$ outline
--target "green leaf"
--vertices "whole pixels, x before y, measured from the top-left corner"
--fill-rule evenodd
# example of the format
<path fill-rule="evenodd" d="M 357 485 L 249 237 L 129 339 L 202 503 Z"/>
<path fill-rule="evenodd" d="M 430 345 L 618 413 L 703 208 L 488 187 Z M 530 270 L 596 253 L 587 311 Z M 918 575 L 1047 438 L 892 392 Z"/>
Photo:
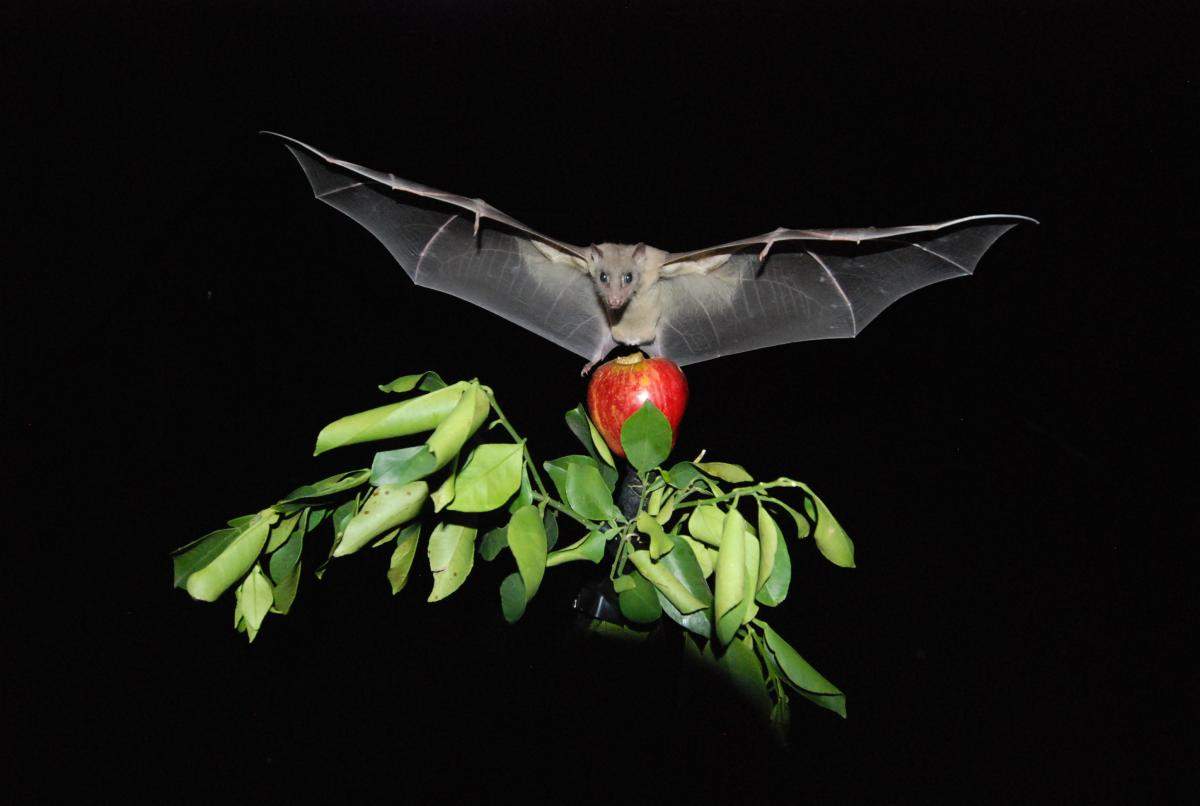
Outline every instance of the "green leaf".
<path fill-rule="evenodd" d="M 268 568 L 270 577 L 276 584 L 281 584 L 289 577 L 300 560 L 305 535 L 303 531 L 296 530 L 289 536 L 288 540 L 271 555 Z"/>
<path fill-rule="evenodd" d="M 828 560 L 841 567 L 855 568 L 853 543 L 821 499 L 806 485 L 801 483 L 800 485 L 810 496 L 816 510 L 814 538 L 820 551 Z M 810 501 L 806 500 L 806 509 Z"/>
<path fill-rule="evenodd" d="M 508 545 L 517 563 L 527 599 L 532 599 L 539 587 L 545 571 L 547 559 L 546 536 L 541 516 L 536 507 L 530 505 L 513 514 L 507 529 Z"/>
<path fill-rule="evenodd" d="M 791 577 L 791 565 L 790 556 L 784 539 L 778 539 L 776 543 L 776 552 L 772 570 L 765 585 L 757 592 L 756 601 L 766 606 L 777 606 L 783 602 L 787 595 Z"/>
<path fill-rule="evenodd" d="M 614 592 L 618 594 L 633 590 L 636 586 L 633 574 L 623 574 L 612 581 L 612 587 Z"/>
<path fill-rule="evenodd" d="M 669 455 L 673 440 L 672 429 L 666 417 L 650 400 L 646 400 L 640 409 L 627 418 L 621 429 L 621 443 L 628 460 L 638 471 L 645 473 L 662 463 Z"/>
<path fill-rule="evenodd" d="M 173 554 L 174 587 L 181 589 L 191 574 L 202 569 L 223 552 L 242 532 L 236 528 L 227 528 L 212 532 L 175 550 Z"/>
<path fill-rule="evenodd" d="M 437 489 L 429 496 L 434 505 L 434 513 L 440 512 L 455 498 L 455 488 L 459 465 L 459 459 L 457 455 L 451 464 L 451 469 Z"/>
<path fill-rule="evenodd" d="M 391 556 L 387 574 L 393 595 L 401 591 L 405 586 L 419 545 L 420 531 L 420 523 L 412 523 L 403 529 L 397 539 L 395 548 Z"/>
<path fill-rule="evenodd" d="M 703 462 L 696 464 L 700 469 L 712 476 L 731 483 L 740 483 L 753 482 L 753 479 L 741 465 L 721 462 Z"/>
<path fill-rule="evenodd" d="M 297 488 L 280 501 L 281 504 L 298 502 L 302 501 L 306 502 L 339 494 L 355 488 L 361 485 L 371 477 L 371 471 L 366 469 L 339 473 L 317 482 Z"/>
<path fill-rule="evenodd" d="M 657 561 L 664 555 L 672 550 L 674 543 L 668 539 L 661 525 L 657 520 L 645 512 L 640 512 L 637 517 L 637 527 L 639 531 L 647 536 L 650 540 L 649 549 L 652 560 Z"/>
<path fill-rule="evenodd" d="M 436 371 L 426 371 L 421 373 L 402 376 L 389 383 L 378 387 L 382 392 L 405 393 L 417 388 L 429 392 L 436 391 L 448 386 Z"/>
<path fill-rule="evenodd" d="M 559 530 L 556 511 L 547 507 L 543 515 L 543 525 L 546 535 L 547 550 L 553 550 L 558 540 L 559 534 Z"/>
<path fill-rule="evenodd" d="M 331 520 L 334 531 L 334 549 L 336 549 L 336 545 L 342 538 L 350 522 L 358 510 L 358 497 L 345 501 L 334 510 Z"/>
<path fill-rule="evenodd" d="M 785 680 L 804 696 L 819 705 L 846 717 L 845 696 L 839 689 L 822 676 L 767 624 L 760 622 L 766 642 L 776 661 L 785 674 Z"/>
<path fill-rule="evenodd" d="M 608 445 L 589 418 L 588 423 L 591 440 L 596 452 L 606 465 L 615 469 L 615 461 Z"/>
<path fill-rule="evenodd" d="M 593 520 L 609 520 L 621 517 L 620 513 L 613 501 L 612 495 L 596 467 L 576 462 L 568 464 L 565 483 L 564 497 L 567 504 L 576 512 L 585 518 Z"/>
<path fill-rule="evenodd" d="M 716 639 L 722 647 L 728 645 L 741 625 L 744 613 L 746 557 L 744 520 L 735 507 L 726 512 L 721 539 L 721 546 L 715 569 L 715 597 Z"/>
<path fill-rule="evenodd" d="M 371 484 L 376 486 L 393 485 L 403 485 L 424 478 L 436 470 L 436 459 L 425 445 L 421 445 L 375 453 L 370 473 Z"/>
<path fill-rule="evenodd" d="M 686 461 L 675 463 L 666 475 L 670 485 L 678 489 L 685 489 L 703 479 L 703 475 L 694 463 Z"/>
<path fill-rule="evenodd" d="M 520 619 L 524 612 L 528 601 L 522 579 L 519 573 L 513 573 L 506 577 L 500 585 L 501 606 L 503 615 L 508 623 L 514 623 Z"/>
<path fill-rule="evenodd" d="M 712 641 L 706 646 L 704 652 L 707 659 L 713 661 L 734 687 L 738 691 L 745 697 L 755 711 L 763 717 L 768 717 L 773 706 L 766 685 L 763 669 L 753 648 L 752 640 L 747 634 L 744 638 L 732 641 L 719 658 L 715 655 Z"/>
<path fill-rule="evenodd" d="M 694 508 L 688 519 L 688 532 L 692 537 L 701 542 L 717 547 L 721 546 L 721 538 L 725 521 L 725 513 L 718 507 L 714 505 L 702 505 Z"/>
<path fill-rule="evenodd" d="M 310 533 L 317 528 L 332 511 L 331 508 L 314 508 L 308 510 L 306 533 Z"/>
<path fill-rule="evenodd" d="M 664 498 L 659 510 L 655 515 L 655 519 L 661 524 L 666 525 L 674 513 L 676 503 L 678 503 L 680 493 L 673 491 Z"/>
<path fill-rule="evenodd" d="M 664 594 L 660 588 L 657 592 L 664 613 L 683 628 L 701 637 L 710 638 L 712 631 L 710 612 L 708 607 L 683 615 Z"/>
<path fill-rule="evenodd" d="M 510 514 L 527 505 L 533 502 L 533 493 L 529 475 L 528 469 L 523 469 L 521 479 L 521 485 L 513 499 L 508 506 Z"/>
<path fill-rule="evenodd" d="M 426 446 L 436 459 L 435 469 L 439 469 L 447 464 L 461 449 L 466 442 L 482 424 L 490 408 L 489 400 L 477 382 L 472 381 L 461 395 L 461 399 L 451 412 L 439 423 L 426 442 Z"/>
<path fill-rule="evenodd" d="M 317 437 L 314 455 L 342 446 L 415 434 L 434 429 L 448 417 L 458 404 L 470 385 L 465 382 L 458 383 L 400 402 L 386 405 L 344 417 L 324 427 Z"/>
<path fill-rule="evenodd" d="M 273 552 L 287 540 L 299 521 L 303 511 L 298 509 L 296 512 L 281 518 L 271 527 L 267 544 L 264 550 L 267 554 Z"/>
<path fill-rule="evenodd" d="M 713 594 L 707 583 L 700 563 L 690 546 L 681 536 L 668 534 L 667 538 L 674 543 L 673 549 L 662 557 L 657 565 L 665 568 L 674 578 L 678 580 L 690 594 L 706 606 L 713 602 Z"/>
<path fill-rule="evenodd" d="M 489 562 L 495 559 L 498 555 L 500 551 L 507 547 L 507 530 L 505 526 L 501 526 L 492 529 L 485 533 L 480 542 L 479 549 L 479 554 L 484 560 Z"/>
<path fill-rule="evenodd" d="M 202 567 L 187 576 L 185 586 L 189 594 L 195 599 L 203 601 L 213 601 L 250 570 L 258 558 L 268 538 L 270 527 L 279 516 L 272 509 L 263 511 L 214 557 Z"/>
<path fill-rule="evenodd" d="M 523 456 L 523 444 L 490 443 L 478 445 L 471 453 L 464 468 L 458 474 L 454 499 L 449 505 L 449 510 L 464 512 L 482 512 L 501 507 L 520 487 Z"/>
<path fill-rule="evenodd" d="M 591 457 L 608 465 L 615 468 L 615 462 L 609 448 L 587 415 L 582 405 L 578 405 L 573 409 L 567 412 L 565 416 L 569 428 L 585 447 Z"/>
<path fill-rule="evenodd" d="M 654 586 L 640 574 L 636 573 L 622 577 L 632 581 L 632 588 L 620 592 L 618 598 L 619 607 L 623 616 L 630 621 L 639 624 L 649 624 L 658 620 L 662 614 L 662 608 L 658 600 Z"/>
<path fill-rule="evenodd" d="M 615 470 L 599 463 L 594 459 L 588 456 L 578 455 L 568 455 L 545 463 L 544 466 L 561 499 L 566 499 L 566 477 L 571 464 L 578 464 L 596 469 L 601 476 L 609 493 L 614 493 L 616 479 Z"/>
<path fill-rule="evenodd" d="M 745 557 L 745 571 L 744 578 L 745 592 L 741 607 L 742 611 L 742 623 L 745 624 L 755 617 L 758 608 L 754 600 L 756 592 L 757 578 L 760 556 L 760 544 L 757 538 L 748 532 L 744 535 Z"/>
<path fill-rule="evenodd" d="M 707 589 L 693 555 L 683 553 L 686 545 L 677 545 L 674 550 L 657 563 L 653 562 L 647 550 L 636 550 L 629 555 L 630 560 L 641 574 L 658 588 L 673 604 L 678 612 L 685 615 L 706 608 L 711 598 L 705 596 Z M 686 572 L 682 572 L 690 559 L 690 571 L 695 573 L 691 580 L 684 579 Z M 694 581 L 698 579 L 702 589 L 695 588 Z"/>
<path fill-rule="evenodd" d="M 681 534 L 676 536 L 687 543 L 691 549 L 705 579 L 707 579 L 713 572 L 713 555 L 708 548 L 688 535 Z"/>
<path fill-rule="evenodd" d="M 227 521 L 227 526 L 239 530 L 244 529 L 247 525 L 258 517 L 257 513 L 237 517 Z"/>
<path fill-rule="evenodd" d="M 428 484 L 422 480 L 402 485 L 383 485 L 376 488 L 366 499 L 360 508 L 344 527 L 341 539 L 334 548 L 332 556 L 337 557 L 346 556 L 357 551 L 377 537 L 411 520 L 419 513 L 429 494 Z"/>
<path fill-rule="evenodd" d="M 250 642 L 252 642 L 256 636 L 266 615 L 273 605 L 272 585 L 257 564 L 236 591 L 237 602 L 236 611 L 240 613 Z"/>
<path fill-rule="evenodd" d="M 598 564 L 603 558 L 606 544 L 606 540 L 603 534 L 596 530 L 592 530 L 583 538 L 564 548 L 550 553 L 547 558 L 547 567 L 552 567 L 567 562 L 579 560 L 586 560 Z"/>
<path fill-rule="evenodd" d="M 472 570 L 474 555 L 474 543 L 477 530 L 473 527 L 442 522 L 435 527 L 428 541 L 428 554 L 430 566 L 434 579 L 433 589 L 427 601 L 436 602 L 447 597 L 460 587 Z"/>
<path fill-rule="evenodd" d="M 758 527 L 758 535 L 761 551 L 759 557 L 755 589 L 755 594 L 764 587 L 772 572 L 777 552 L 777 545 L 781 540 L 781 535 L 777 524 L 763 505 L 759 500 L 757 517 Z"/>
<path fill-rule="evenodd" d="M 806 517 L 785 502 L 776 498 L 768 496 L 763 496 L 762 500 L 768 501 L 777 505 L 789 513 L 793 519 L 797 528 L 797 539 L 807 538 L 810 533 L 810 522 Z M 806 498 L 805 504 L 809 503 Z"/>
<path fill-rule="evenodd" d="M 302 565 L 298 559 L 291 571 L 274 586 L 272 593 L 273 598 L 272 611 L 281 614 L 287 614 L 292 606 L 296 597 Z M 303 534 L 294 534 L 289 540 L 302 540 Z"/>

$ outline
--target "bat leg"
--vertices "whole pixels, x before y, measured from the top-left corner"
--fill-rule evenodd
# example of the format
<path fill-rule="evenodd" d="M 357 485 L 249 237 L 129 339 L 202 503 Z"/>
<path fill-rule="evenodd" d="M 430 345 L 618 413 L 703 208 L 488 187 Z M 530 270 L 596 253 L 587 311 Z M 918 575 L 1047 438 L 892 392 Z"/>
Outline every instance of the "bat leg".
<path fill-rule="evenodd" d="M 595 355 L 581 370 L 581 377 L 587 376 L 595 365 L 604 359 L 611 350 L 616 346 L 616 342 L 610 338 L 599 346 Z"/>

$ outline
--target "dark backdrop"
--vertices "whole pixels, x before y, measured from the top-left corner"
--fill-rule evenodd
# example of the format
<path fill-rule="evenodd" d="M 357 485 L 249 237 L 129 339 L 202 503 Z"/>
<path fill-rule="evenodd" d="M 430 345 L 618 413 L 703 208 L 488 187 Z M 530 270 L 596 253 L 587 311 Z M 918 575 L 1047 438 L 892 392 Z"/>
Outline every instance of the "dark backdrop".
<path fill-rule="evenodd" d="M 343 3 L 315 12 L 287 4 L 112 4 L 104 13 L 59 3 L 6 12 L 17 63 L 7 71 L 9 124 L 30 138 L 6 154 L 16 235 L 34 235 L 35 251 L 4 266 L 4 333 L 13 521 L 4 572 L 11 601 L 6 723 L 21 752 L 7 770 L 22 793 L 82 780 L 98 792 L 252 799 L 367 789 L 388 798 L 703 797 L 858 800 L 1158 800 L 1173 793 L 1197 710 L 1193 681 L 1180 662 L 1195 585 L 1184 564 L 1196 536 L 1194 476 L 1170 463 L 1195 445 L 1194 351 L 1180 324 L 1195 311 L 1194 204 L 1182 195 L 1195 144 L 1178 131 L 1196 100 L 1183 20 L 1168 8 L 1097 15 L 1091 4 L 796 3 L 478 4 Z M 677 251 L 784 227 L 919 223 L 992 210 L 1036 216 L 997 243 L 972 279 L 932 286 L 896 304 L 856 340 L 787 345 L 689 367 L 692 399 L 678 447 L 811 482 L 857 542 L 858 569 L 837 570 L 806 544 L 793 548 L 793 593 L 771 622 L 848 694 L 849 720 L 793 701 L 792 751 L 773 750 L 716 684 L 694 680 L 705 706 L 682 717 L 670 704 L 680 674 L 664 654 L 576 642 L 567 607 L 583 569 L 556 568 L 519 626 L 504 625 L 495 592 L 508 564 L 482 564 L 450 600 L 429 606 L 427 569 L 391 598 L 379 552 L 337 564 L 321 583 L 306 579 L 292 615 L 269 618 L 253 646 L 232 630 L 231 601 L 202 606 L 170 587 L 169 550 L 301 484 L 367 460 L 370 450 L 310 458 L 313 435 L 330 419 L 382 402 L 373 385 L 423 368 L 488 382 L 542 458 L 574 450 L 560 415 L 584 396 L 579 359 L 478 308 L 412 285 L 372 237 L 311 197 L 295 161 L 257 129 L 279 130 L 365 165 L 475 197 L 568 242 L 641 241 Z"/>

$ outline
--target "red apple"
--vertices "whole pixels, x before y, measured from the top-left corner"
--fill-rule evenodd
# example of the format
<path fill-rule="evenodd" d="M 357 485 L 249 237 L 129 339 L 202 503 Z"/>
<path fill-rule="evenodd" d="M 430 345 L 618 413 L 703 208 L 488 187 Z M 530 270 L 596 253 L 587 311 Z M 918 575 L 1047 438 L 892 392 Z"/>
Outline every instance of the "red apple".
<path fill-rule="evenodd" d="M 666 417 L 672 429 L 672 446 L 678 434 L 678 427 L 686 407 L 688 396 L 688 387 L 686 379 L 678 365 L 663 357 L 648 358 L 639 351 L 610 361 L 595 369 L 588 387 L 587 404 L 590 417 L 612 452 L 618 456 L 626 457 L 620 442 L 621 429 L 626 419 L 639 409 L 646 400 L 651 400 Z"/>

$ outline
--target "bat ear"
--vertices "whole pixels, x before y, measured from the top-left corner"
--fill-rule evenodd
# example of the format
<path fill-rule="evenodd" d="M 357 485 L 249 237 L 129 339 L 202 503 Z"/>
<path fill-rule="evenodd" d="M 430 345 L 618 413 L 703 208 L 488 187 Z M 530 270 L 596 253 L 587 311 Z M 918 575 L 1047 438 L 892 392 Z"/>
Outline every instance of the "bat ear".
<path fill-rule="evenodd" d="M 588 270 L 587 262 L 581 257 L 556 246 L 533 238 L 531 241 L 535 248 L 548 260 L 554 263 L 568 266 L 584 272 Z"/>
<path fill-rule="evenodd" d="M 677 262 L 665 264 L 659 274 L 664 277 L 672 277 L 686 275 L 707 274 L 721 267 L 730 259 L 731 253 L 720 253 L 702 257 L 683 260 Z"/>
<path fill-rule="evenodd" d="M 646 254 L 646 245 L 643 243 L 638 243 L 635 247 L 632 253 L 632 257 L 634 261 L 640 264 L 644 263 Z"/>
<path fill-rule="evenodd" d="M 592 263 L 597 263 L 602 261 L 603 255 L 600 249 L 597 245 L 593 244 L 589 246 L 588 252 L 588 256 Z"/>

